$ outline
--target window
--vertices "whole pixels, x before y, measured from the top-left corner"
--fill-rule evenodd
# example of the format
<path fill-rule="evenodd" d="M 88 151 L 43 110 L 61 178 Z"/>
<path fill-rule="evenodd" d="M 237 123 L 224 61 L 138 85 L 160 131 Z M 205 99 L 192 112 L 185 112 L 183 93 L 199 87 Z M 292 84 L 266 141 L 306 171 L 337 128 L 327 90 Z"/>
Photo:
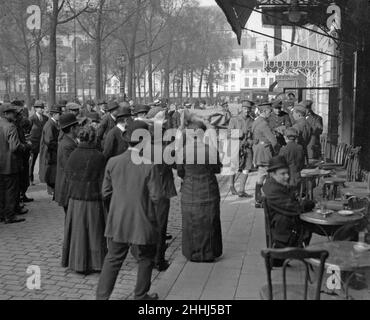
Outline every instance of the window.
<path fill-rule="evenodd" d="M 253 87 L 256 87 L 257 85 L 258 78 L 257 80 L 257 78 L 253 78 Z"/>
<path fill-rule="evenodd" d="M 232 85 L 231 87 L 231 91 L 236 91 L 236 89 L 235 85 Z"/>
<path fill-rule="evenodd" d="M 224 81 L 226 84 L 229 80 L 229 79 L 228 75 L 224 75 Z"/>
<path fill-rule="evenodd" d="M 245 73 L 248 73 L 246 74 L 250 73 L 250 69 L 245 69 Z"/>
<path fill-rule="evenodd" d="M 249 78 L 245 78 L 244 86 L 247 87 L 249 87 Z"/>
<path fill-rule="evenodd" d="M 226 62 L 224 64 L 224 69 L 227 70 L 229 69 L 229 64 L 230 63 Z"/>
<path fill-rule="evenodd" d="M 234 82 L 235 82 L 235 74 L 232 74 L 231 77 L 231 81 Z"/>
<path fill-rule="evenodd" d="M 236 70 L 236 63 L 232 63 L 231 66 L 231 70 L 234 71 Z"/>
<path fill-rule="evenodd" d="M 258 73 L 258 69 L 253 69 L 253 73 Z"/>
<path fill-rule="evenodd" d="M 266 78 L 261 78 L 261 86 L 266 86 Z"/>
<path fill-rule="evenodd" d="M 224 91 L 228 91 L 228 86 L 224 86 Z"/>
<path fill-rule="evenodd" d="M 269 78 L 269 85 L 272 85 L 274 82 L 274 78 Z"/>

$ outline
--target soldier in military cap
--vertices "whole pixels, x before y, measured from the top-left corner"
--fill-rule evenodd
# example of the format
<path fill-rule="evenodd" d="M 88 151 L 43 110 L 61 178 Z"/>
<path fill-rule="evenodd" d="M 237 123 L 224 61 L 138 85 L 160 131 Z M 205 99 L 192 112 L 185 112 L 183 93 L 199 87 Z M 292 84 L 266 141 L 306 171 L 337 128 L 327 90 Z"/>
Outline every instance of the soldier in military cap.
<path fill-rule="evenodd" d="M 289 114 L 282 110 L 282 100 L 277 100 L 272 102 L 273 111 L 269 118 L 269 125 L 273 132 L 275 133 L 279 146 L 283 146 L 287 144 L 286 143 L 284 137 L 284 131 L 288 128 L 292 126 L 292 125 Z"/>
<path fill-rule="evenodd" d="M 97 133 L 97 142 L 98 148 L 103 148 L 104 144 L 104 140 L 109 131 L 115 127 L 116 125 L 116 117 L 119 111 L 120 106 L 117 102 L 113 101 L 112 101 L 108 103 L 107 109 L 108 113 L 104 116 L 98 128 Z"/>
<path fill-rule="evenodd" d="M 256 185 L 255 194 L 255 204 L 256 208 L 262 208 L 262 187 L 267 175 L 267 168 L 271 159 L 274 155 L 276 151 L 277 145 L 277 140 L 274 134 L 269 126 L 268 120 L 270 116 L 272 111 L 272 107 L 271 103 L 263 103 L 258 106 L 260 115 L 257 117 L 252 126 L 253 148 L 253 160 L 254 164 L 258 169 L 258 177 Z"/>
<path fill-rule="evenodd" d="M 233 195 L 239 195 L 239 197 L 250 197 L 245 191 L 245 187 L 248 177 L 248 175 L 253 166 L 253 153 L 252 149 L 253 145 L 252 134 L 252 125 L 254 120 L 250 117 L 247 104 L 243 104 L 241 113 L 237 116 L 230 119 L 229 126 L 228 128 L 231 134 L 231 130 L 238 130 L 239 132 L 238 138 L 240 143 L 234 145 L 240 146 L 240 148 L 231 151 L 231 159 L 232 163 L 231 168 L 230 186 L 230 190 Z M 234 185 L 235 183 L 235 174 L 240 170 L 242 171 L 242 175 L 240 184 L 240 188 L 239 192 L 237 192 Z M 232 134 L 230 137 L 232 138 Z"/>
<path fill-rule="evenodd" d="M 310 143 L 312 134 L 312 130 L 311 126 L 307 120 L 306 119 L 306 108 L 304 103 L 300 103 L 295 106 L 293 110 L 293 117 L 295 121 L 294 125 L 293 126 L 298 132 L 298 144 L 300 144 L 303 148 L 305 156 L 305 163 L 308 164 L 308 144 Z"/>
<path fill-rule="evenodd" d="M 256 115 L 254 111 L 255 105 L 255 103 L 253 101 L 249 100 L 242 100 L 242 108 L 246 107 L 248 111 L 248 115 L 251 119 L 255 120 L 257 116 Z"/>
<path fill-rule="evenodd" d="M 323 118 L 314 112 L 312 108 L 313 103 L 314 102 L 310 100 L 306 100 L 304 103 L 306 107 L 307 114 L 306 119 L 307 121 L 310 125 L 312 129 L 312 134 L 311 139 L 308 145 L 308 156 L 309 160 L 319 160 L 321 157 L 321 146 L 320 137 L 323 132 Z"/>

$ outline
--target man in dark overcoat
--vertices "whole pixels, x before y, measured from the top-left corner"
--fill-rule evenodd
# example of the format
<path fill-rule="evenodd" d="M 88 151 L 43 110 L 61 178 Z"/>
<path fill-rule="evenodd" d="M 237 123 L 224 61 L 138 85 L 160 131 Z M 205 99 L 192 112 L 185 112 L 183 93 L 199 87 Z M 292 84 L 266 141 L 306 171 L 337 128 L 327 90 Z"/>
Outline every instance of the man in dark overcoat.
<path fill-rule="evenodd" d="M 116 117 L 119 111 L 120 107 L 118 103 L 114 101 L 110 101 L 108 104 L 107 109 L 108 113 L 102 118 L 102 120 L 99 125 L 97 131 L 97 142 L 98 148 L 103 148 L 104 144 L 104 140 L 107 135 L 111 129 L 113 129 L 116 125 Z"/>
<path fill-rule="evenodd" d="M 34 182 L 34 169 L 36 161 L 40 151 L 40 144 L 42 133 L 43 128 L 48 120 L 48 118 L 44 114 L 44 110 L 45 106 L 43 102 L 38 100 L 39 101 L 35 101 L 34 108 L 35 113 L 29 118 L 31 124 L 30 139 L 32 146 L 31 151 L 29 173 L 29 175 L 31 186 Z"/>
<path fill-rule="evenodd" d="M 128 107 L 122 107 L 119 111 L 116 118 L 117 120 L 117 124 L 114 128 L 110 130 L 105 139 L 103 153 L 107 160 L 111 158 L 119 155 L 123 153 L 128 149 L 128 145 L 127 141 L 123 137 L 123 135 L 126 130 L 129 120 L 131 117 L 131 109 Z"/>
<path fill-rule="evenodd" d="M 68 207 L 68 193 L 66 176 L 65 169 L 68 160 L 70 155 L 77 147 L 77 140 L 76 140 L 78 133 L 79 125 L 75 115 L 71 113 L 66 113 L 60 117 L 59 123 L 60 129 L 64 132 L 63 138 L 59 141 L 57 155 L 57 168 L 55 190 L 55 200 L 60 206 L 64 208 L 65 213 L 67 213 Z"/>
<path fill-rule="evenodd" d="M 56 175 L 57 157 L 58 144 L 59 128 L 59 123 L 58 125 L 59 118 L 62 113 L 62 108 L 59 106 L 54 106 L 50 108 L 50 117 L 43 129 L 40 144 L 40 168 L 39 173 L 40 177 L 40 181 L 46 183 L 48 187 L 50 192 L 54 193 Z"/>
<path fill-rule="evenodd" d="M 313 102 L 314 101 L 308 100 L 304 102 L 306 107 L 307 113 L 306 120 L 310 125 L 312 129 L 312 134 L 311 139 L 308 145 L 307 150 L 308 154 L 308 158 L 314 160 L 319 160 L 321 157 L 321 146 L 320 137 L 323 132 L 323 118 L 314 112 L 312 108 Z"/>
<path fill-rule="evenodd" d="M 16 207 L 19 194 L 19 172 L 20 168 L 17 159 L 17 152 L 24 152 L 28 147 L 20 141 L 17 128 L 14 123 L 16 118 L 17 107 L 9 103 L 6 103 L 0 107 L 0 188 L 0 221 L 8 224 L 22 222 L 26 219 L 16 219 Z"/>
<path fill-rule="evenodd" d="M 130 146 L 129 150 L 121 155 L 110 159 L 107 164 L 103 184 L 103 199 L 111 198 L 109 212 L 106 225 L 105 235 L 108 239 L 108 253 L 105 259 L 98 285 L 96 295 L 98 300 L 108 300 L 114 287 L 118 274 L 131 246 L 134 248 L 138 262 L 138 269 L 135 293 L 135 300 L 158 300 L 158 294 L 148 294 L 151 284 L 151 278 L 158 237 L 158 233 L 155 206 L 162 196 L 160 174 L 158 167 L 151 163 L 150 159 L 146 159 L 146 164 L 141 161 L 140 149 L 135 147 L 141 142 L 132 140 L 135 130 L 148 130 L 148 125 L 142 121 L 133 121 L 125 136 Z M 150 144 L 150 140 L 145 142 Z"/>

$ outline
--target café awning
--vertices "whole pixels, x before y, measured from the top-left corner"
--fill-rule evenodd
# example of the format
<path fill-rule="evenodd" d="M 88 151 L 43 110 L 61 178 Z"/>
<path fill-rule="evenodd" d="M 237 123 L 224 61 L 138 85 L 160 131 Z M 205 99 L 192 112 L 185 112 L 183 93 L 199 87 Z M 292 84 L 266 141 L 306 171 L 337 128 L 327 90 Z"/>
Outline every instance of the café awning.
<path fill-rule="evenodd" d="M 241 6 L 237 4 L 234 0 L 216 0 L 216 2 L 223 11 L 232 29 L 236 35 L 239 45 L 241 41 L 242 29 L 246 24 L 248 20 L 252 13 L 252 10 L 249 8 L 254 8 L 257 4 L 257 0 L 244 0 L 243 3 L 246 6 Z"/>

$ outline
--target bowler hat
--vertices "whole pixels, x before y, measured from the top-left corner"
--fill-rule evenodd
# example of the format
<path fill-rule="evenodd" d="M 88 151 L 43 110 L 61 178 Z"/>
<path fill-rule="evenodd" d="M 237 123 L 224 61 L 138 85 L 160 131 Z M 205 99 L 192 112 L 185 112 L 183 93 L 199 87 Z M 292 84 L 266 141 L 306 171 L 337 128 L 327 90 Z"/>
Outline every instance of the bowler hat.
<path fill-rule="evenodd" d="M 280 156 L 274 156 L 269 162 L 268 170 L 266 171 L 270 172 L 274 171 L 278 169 L 287 168 L 289 168 L 289 166 L 285 158 L 286 157 Z"/>
<path fill-rule="evenodd" d="M 110 101 L 107 106 L 107 110 L 110 112 L 111 112 L 119 108 L 120 107 L 118 103 L 115 101 Z"/>
<path fill-rule="evenodd" d="M 290 127 L 286 129 L 285 134 L 288 137 L 298 137 L 298 132 L 295 128 L 291 127 Z"/>
<path fill-rule="evenodd" d="M 59 120 L 59 124 L 61 129 L 64 129 L 79 123 L 75 115 L 71 113 L 66 113 L 61 116 Z"/>
<path fill-rule="evenodd" d="M 132 140 L 133 138 L 133 133 L 137 130 L 149 130 L 149 127 L 147 123 L 143 121 L 139 120 L 134 120 L 136 121 L 132 121 L 123 135 L 123 139 L 127 142 L 129 143 L 132 142 L 139 142 L 136 140 Z"/>
<path fill-rule="evenodd" d="M 131 116 L 131 111 L 130 107 L 121 107 L 116 117 L 118 120 L 118 118 L 129 117 Z"/>
<path fill-rule="evenodd" d="M 99 123 L 100 121 L 100 117 L 98 113 L 96 112 L 89 112 L 91 113 L 87 113 L 87 118 L 89 118 L 92 122 Z"/>
<path fill-rule="evenodd" d="M 14 100 L 10 103 L 13 105 L 19 107 L 23 107 L 24 105 L 24 101 L 20 100 L 16 100 L 18 99 Z"/>
<path fill-rule="evenodd" d="M 242 107 L 253 107 L 255 104 L 253 101 L 247 100 L 243 100 L 242 103 Z"/>
<path fill-rule="evenodd" d="M 3 113 L 8 112 L 12 112 L 16 113 L 17 111 L 17 107 L 10 103 L 4 103 L 1 107 L 1 112 Z"/>
<path fill-rule="evenodd" d="M 62 114 L 62 106 L 58 105 L 55 105 L 51 107 L 49 111 L 51 113 L 57 113 Z"/>
<path fill-rule="evenodd" d="M 133 114 L 136 115 L 140 113 L 148 113 L 150 111 L 150 107 L 146 105 L 137 105 L 134 107 Z"/>
<path fill-rule="evenodd" d="M 34 108 L 44 108 L 45 106 L 43 102 L 44 101 L 38 100 L 36 100 L 34 104 Z"/>
<path fill-rule="evenodd" d="M 62 106 L 60 107 L 65 107 L 68 103 L 68 101 L 63 99 L 64 100 L 60 100 L 58 103 L 58 105 Z"/>

